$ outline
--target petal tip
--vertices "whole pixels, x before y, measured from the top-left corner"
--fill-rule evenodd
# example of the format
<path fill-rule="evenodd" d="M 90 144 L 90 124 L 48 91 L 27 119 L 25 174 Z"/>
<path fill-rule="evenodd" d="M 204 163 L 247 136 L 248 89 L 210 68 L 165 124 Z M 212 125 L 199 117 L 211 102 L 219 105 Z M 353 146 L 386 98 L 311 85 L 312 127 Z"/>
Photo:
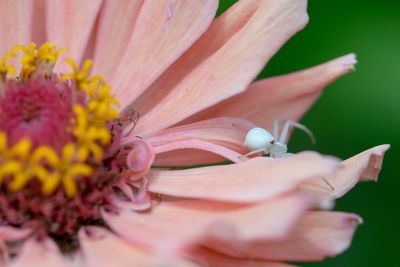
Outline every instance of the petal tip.
<path fill-rule="evenodd" d="M 346 218 L 346 223 L 350 226 L 355 228 L 362 224 L 363 224 L 363 219 L 359 216 L 355 214 L 350 214 L 349 217 Z"/>
<path fill-rule="evenodd" d="M 372 181 L 377 182 L 379 177 L 380 172 L 382 167 L 384 155 L 387 150 L 389 150 L 390 146 L 389 144 L 384 144 L 375 147 L 369 150 L 371 153 L 369 156 L 369 163 L 366 168 L 364 172 L 363 177 L 360 177 L 361 180 Z"/>
<path fill-rule="evenodd" d="M 354 71 L 355 71 L 355 65 L 358 63 L 357 58 L 355 53 L 351 53 L 346 55 L 345 55 L 335 60 L 337 65 L 339 68 L 341 73 L 348 73 Z"/>

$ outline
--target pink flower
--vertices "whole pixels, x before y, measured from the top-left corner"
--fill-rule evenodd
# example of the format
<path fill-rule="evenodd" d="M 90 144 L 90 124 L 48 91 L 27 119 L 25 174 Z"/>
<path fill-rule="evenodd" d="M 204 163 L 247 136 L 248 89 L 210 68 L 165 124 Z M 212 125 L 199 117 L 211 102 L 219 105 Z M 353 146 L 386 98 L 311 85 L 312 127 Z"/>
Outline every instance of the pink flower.
<path fill-rule="evenodd" d="M 298 121 L 327 84 L 353 69 L 355 56 L 350 54 L 306 70 L 252 82 L 271 57 L 291 36 L 304 27 L 308 20 L 305 0 L 270 0 L 240 1 L 213 21 L 218 4 L 216 0 L 177 0 L 137 1 L 85 0 L 12 1 L 0 0 L 1 53 L 7 55 L 0 63 L 1 88 L 0 107 L 0 191 L 0 239 L 4 266 L 220 266 L 291 266 L 284 261 L 314 261 L 338 254 L 346 249 L 361 218 L 354 214 L 326 211 L 326 205 L 347 192 L 360 180 L 377 180 L 387 145 L 377 146 L 342 162 L 314 152 L 306 152 L 280 158 L 256 156 L 249 158 L 243 157 L 250 150 L 243 146 L 246 134 L 256 126 L 271 130 L 276 117 Z M 73 74 L 63 62 L 66 57 L 74 59 L 80 69 L 69 59 Z M 209 163 L 211 166 L 183 169 L 176 166 L 196 166 Z M 45 45 L 14 46 L 32 42 Z M 58 49 L 51 43 L 68 48 L 67 52 Z M 226 159 L 234 164 L 215 165 Z M 22 70 L 14 76 L 12 66 Z M 95 74 L 103 74 L 108 82 Z"/>

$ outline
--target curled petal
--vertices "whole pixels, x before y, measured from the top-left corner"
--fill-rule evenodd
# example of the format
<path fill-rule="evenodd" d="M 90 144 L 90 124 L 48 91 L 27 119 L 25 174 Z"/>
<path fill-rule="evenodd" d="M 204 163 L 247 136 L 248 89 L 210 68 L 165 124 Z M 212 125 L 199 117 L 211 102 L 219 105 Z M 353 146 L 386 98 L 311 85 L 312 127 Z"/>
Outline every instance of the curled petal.
<path fill-rule="evenodd" d="M 215 142 L 222 142 L 234 144 L 241 148 L 243 147 L 243 143 L 246 135 L 249 130 L 255 127 L 254 124 L 246 120 L 231 117 L 221 117 L 197 122 L 180 126 L 173 127 L 143 136 L 147 142 L 154 146 L 158 146 L 169 143 L 176 140 L 197 139 L 205 140 Z M 127 143 L 135 137 L 129 136 L 121 142 Z"/>
<path fill-rule="evenodd" d="M 337 198 L 341 197 L 357 184 L 358 180 L 372 180 L 376 181 L 382 165 L 384 154 L 389 148 L 389 145 L 380 145 L 365 151 L 346 160 L 340 163 L 337 170 L 333 173 L 324 177 L 331 185 L 334 189 L 330 189 L 322 179 L 316 179 L 307 181 L 301 185 L 301 188 L 308 192 L 315 194 L 332 198 Z"/>
<path fill-rule="evenodd" d="M 122 211 L 117 215 L 104 212 L 103 217 L 109 226 L 124 238 L 134 244 L 143 246 L 157 251 L 179 253 L 197 244 L 209 241 L 212 242 L 218 241 L 231 242 L 244 242 L 260 238 L 269 239 L 279 239 L 286 235 L 290 229 L 307 207 L 308 203 L 308 198 L 300 194 L 288 194 L 290 195 L 255 205 L 249 205 L 215 202 L 188 200 L 162 200 L 160 204 L 147 213 L 138 213 Z"/>
<path fill-rule="evenodd" d="M 219 145 L 213 143 L 200 140 L 185 140 L 183 141 L 176 141 L 172 143 L 161 146 L 155 148 L 155 153 L 158 154 L 181 149 L 196 149 L 209 152 L 214 153 L 223 157 L 224 158 L 229 160 L 233 162 L 241 162 L 247 158 L 240 154 L 223 146 Z M 182 154 L 181 157 L 185 157 Z"/>
<path fill-rule="evenodd" d="M 317 261 L 329 256 L 334 256 L 341 253 L 346 250 L 349 246 L 357 226 L 362 223 L 362 219 L 358 216 L 353 214 L 337 212 L 308 212 L 306 216 L 296 225 L 293 232 L 285 239 L 278 241 L 261 240 L 244 244 L 235 244 L 229 243 L 224 246 L 215 246 L 212 242 L 207 245 L 220 252 L 233 257 L 262 259 L 271 260 L 299 261 Z"/>
<path fill-rule="evenodd" d="M 134 211 L 143 211 L 148 210 L 151 206 L 151 199 L 150 197 L 147 193 L 142 201 L 136 201 L 134 202 L 130 200 L 123 200 L 113 195 L 108 197 L 108 201 L 114 205 L 116 207 L 123 209 Z"/>
<path fill-rule="evenodd" d="M 32 230 L 28 229 L 20 229 L 8 226 L 0 226 L 0 240 L 8 241 L 11 242 L 20 240 L 25 238 L 29 236 L 32 232 Z"/>
<path fill-rule="evenodd" d="M 190 166 L 220 162 L 228 158 L 235 162 L 241 156 L 234 153 L 246 154 L 250 151 L 242 145 L 247 133 L 250 129 L 256 127 L 251 123 L 243 119 L 231 118 L 217 118 L 171 128 L 162 130 L 144 137 L 145 140 L 155 147 L 156 153 L 160 153 L 160 148 L 164 152 L 156 156 L 155 161 L 155 165 L 160 166 Z M 129 142 L 133 137 L 129 136 L 122 142 Z M 171 150 L 178 148 L 181 150 L 175 151 L 165 152 L 165 149 Z M 196 142 L 200 145 L 195 146 Z M 190 149 L 190 147 L 195 148 L 197 149 Z M 190 140 L 196 141 L 194 143 Z M 176 143 L 178 140 L 179 144 Z"/>
<path fill-rule="evenodd" d="M 150 171 L 148 177 L 150 182 L 149 187 L 149 191 L 174 196 L 192 198 L 211 199 L 223 201 L 244 202 L 251 202 L 264 200 L 295 189 L 300 183 L 310 179 L 331 173 L 337 165 L 337 160 L 332 158 L 324 157 L 312 152 L 305 152 L 293 156 L 277 159 L 262 157 L 253 158 L 237 164 L 220 166 L 215 166 L 196 168 L 186 170 L 168 171 Z"/>
<path fill-rule="evenodd" d="M 147 191 L 148 187 L 148 181 L 146 177 L 144 177 L 139 181 L 134 181 L 135 185 L 134 185 L 137 190 L 133 191 L 132 185 L 128 182 L 120 182 L 117 186 L 123 193 L 127 200 L 122 199 L 115 195 L 109 196 L 109 201 L 117 207 L 137 211 L 143 211 L 149 209 L 151 206 L 151 197 L 149 192 Z"/>
<path fill-rule="evenodd" d="M 131 171 L 137 174 L 142 174 L 147 173 L 151 166 L 154 160 L 155 154 L 151 145 L 150 145 L 146 142 L 145 141 L 140 139 L 137 139 L 133 141 L 129 144 L 133 147 L 132 148 L 127 157 L 127 164 Z"/>

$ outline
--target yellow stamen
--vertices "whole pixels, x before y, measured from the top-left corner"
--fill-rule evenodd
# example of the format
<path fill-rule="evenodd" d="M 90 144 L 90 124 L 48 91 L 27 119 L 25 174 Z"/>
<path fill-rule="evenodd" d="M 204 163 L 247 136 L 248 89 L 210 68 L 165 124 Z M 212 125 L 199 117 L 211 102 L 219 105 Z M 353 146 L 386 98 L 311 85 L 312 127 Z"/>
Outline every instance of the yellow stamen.
<path fill-rule="evenodd" d="M 3 82 L 5 82 L 8 74 L 13 75 L 14 75 L 16 71 L 14 66 L 8 63 L 7 63 L 10 58 L 12 58 L 16 57 L 16 54 L 14 52 L 10 52 L 3 56 L 3 57 L 1 61 L 0 62 L 0 75 L 2 79 Z"/>
<path fill-rule="evenodd" d="M 19 77 L 23 80 L 27 80 L 35 73 L 43 74 L 47 77 L 50 77 L 55 64 L 60 55 L 66 51 L 67 49 L 64 48 L 57 50 L 56 45 L 51 43 L 46 42 L 37 49 L 35 44 L 31 43 L 26 47 L 22 45 L 18 45 L 13 48 L 13 51 L 21 51 L 23 54 L 20 60 L 22 66 Z"/>
<path fill-rule="evenodd" d="M 45 195 L 49 195 L 53 193 L 57 188 L 60 183 L 62 183 L 67 196 L 72 197 L 76 194 L 76 186 L 75 181 L 76 177 L 85 177 L 90 176 L 93 170 L 89 165 L 76 161 L 77 150 L 75 144 L 69 143 L 65 145 L 62 154 L 62 158 L 53 158 L 54 155 L 51 156 L 53 162 L 51 163 L 52 171 L 50 175 L 43 181 L 42 191 Z"/>
<path fill-rule="evenodd" d="M 20 45 L 15 46 L 13 50 L 15 51 L 19 51 L 23 52 L 23 55 L 20 60 L 22 66 L 21 69 L 19 77 L 23 80 L 29 79 L 36 69 L 36 59 L 37 53 L 36 46 L 34 43 L 30 43 L 27 47 Z"/>
<path fill-rule="evenodd" d="M 38 50 L 37 55 L 37 65 L 43 70 L 45 77 L 50 77 L 52 73 L 52 71 L 56 63 L 56 62 L 61 54 L 67 51 L 67 49 L 66 48 L 62 48 L 58 50 L 57 49 L 55 44 L 50 43 L 46 42 L 46 43 L 42 44 Z"/>

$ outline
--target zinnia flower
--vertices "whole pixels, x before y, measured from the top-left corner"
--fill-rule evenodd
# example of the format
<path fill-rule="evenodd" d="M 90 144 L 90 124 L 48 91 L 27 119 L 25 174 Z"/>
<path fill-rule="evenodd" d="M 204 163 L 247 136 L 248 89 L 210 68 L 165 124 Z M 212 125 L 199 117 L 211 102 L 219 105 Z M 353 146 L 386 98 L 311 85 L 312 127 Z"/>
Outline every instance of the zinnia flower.
<path fill-rule="evenodd" d="M 347 248 L 361 218 L 354 214 L 323 210 L 335 199 L 342 196 L 360 180 L 376 180 L 387 145 L 378 146 L 342 162 L 315 152 L 306 152 L 275 158 L 259 154 L 246 157 L 250 150 L 243 145 L 247 133 L 256 126 L 271 130 L 276 118 L 298 121 L 327 84 L 353 69 L 355 55 L 348 55 L 303 71 L 252 82 L 271 57 L 287 40 L 307 23 L 306 0 L 241 0 L 213 21 L 218 4 L 216 0 L 119 0 L 50 0 L 46 1 L 0 0 L 1 51 L 4 56 L 0 64 L 1 85 L 0 110 L 0 180 L 0 234 L 2 266 L 289 266 L 285 261 L 314 261 L 338 254 Z M 215 164 L 228 159 L 233 163 L 221 165 Z"/>

